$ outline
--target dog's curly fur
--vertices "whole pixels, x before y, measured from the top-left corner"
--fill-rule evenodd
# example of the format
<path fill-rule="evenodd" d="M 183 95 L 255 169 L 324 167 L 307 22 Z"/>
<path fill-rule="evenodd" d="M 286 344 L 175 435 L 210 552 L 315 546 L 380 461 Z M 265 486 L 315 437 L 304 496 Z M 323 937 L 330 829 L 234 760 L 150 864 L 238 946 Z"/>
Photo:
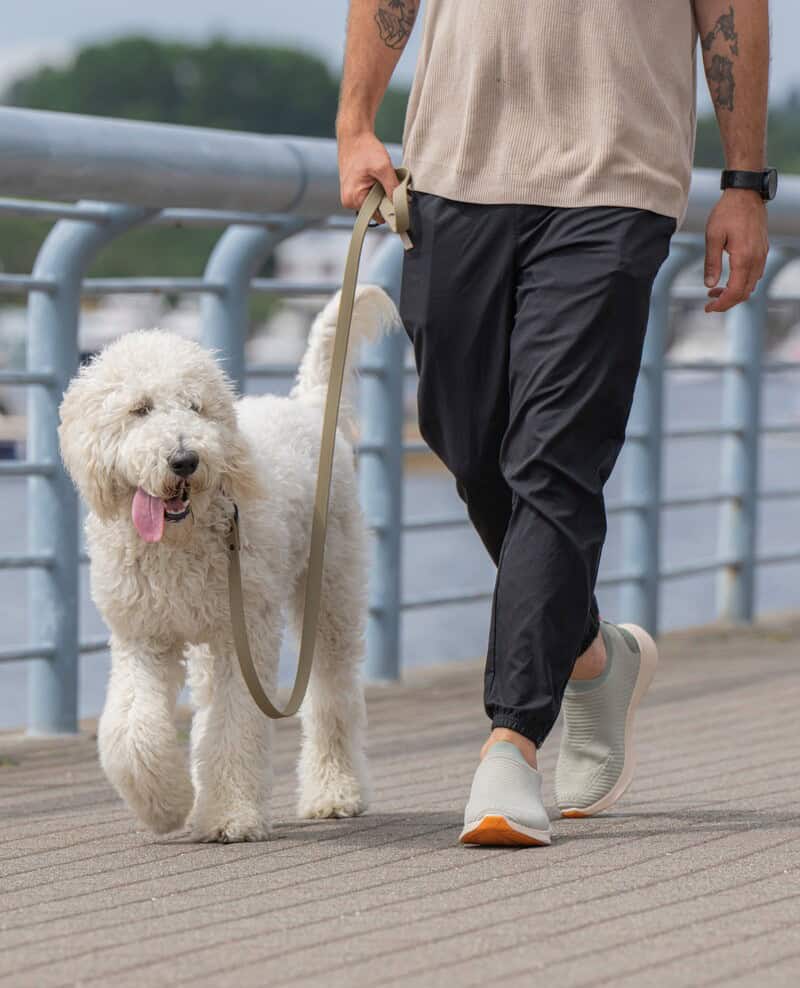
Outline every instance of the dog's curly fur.
<path fill-rule="evenodd" d="M 241 516 L 243 586 L 249 637 L 262 682 L 274 694 L 285 620 L 300 628 L 322 415 L 340 296 L 338 292 L 317 317 L 292 395 L 236 398 L 230 383 L 210 353 L 197 344 L 158 330 L 132 332 L 119 338 L 80 371 L 64 395 L 59 432 L 63 461 L 90 509 L 86 524 L 93 597 L 111 630 L 112 670 L 98 732 L 100 759 L 108 778 L 143 823 L 160 834 L 188 825 L 195 840 L 234 841 L 265 839 L 270 829 L 271 724 L 253 703 L 238 669 L 228 607 L 226 534 L 235 501 Z M 368 781 L 363 747 L 366 717 L 360 671 L 366 610 L 365 531 L 358 500 L 352 445 L 355 433 L 354 409 L 345 395 L 335 457 L 321 609 L 313 673 L 303 706 L 298 811 L 302 817 L 353 816 L 366 809 Z M 144 541 L 131 518 L 137 487 L 165 501 L 182 492 L 191 505 L 187 518 L 166 522 L 160 541 Z M 350 345 L 400 325 L 397 310 L 387 294 L 375 286 L 358 286 Z M 174 705 L 187 673 L 195 709 L 191 732 L 191 772 L 176 738 Z M 187 490 L 168 462 L 177 449 L 194 451 L 200 458 Z"/>

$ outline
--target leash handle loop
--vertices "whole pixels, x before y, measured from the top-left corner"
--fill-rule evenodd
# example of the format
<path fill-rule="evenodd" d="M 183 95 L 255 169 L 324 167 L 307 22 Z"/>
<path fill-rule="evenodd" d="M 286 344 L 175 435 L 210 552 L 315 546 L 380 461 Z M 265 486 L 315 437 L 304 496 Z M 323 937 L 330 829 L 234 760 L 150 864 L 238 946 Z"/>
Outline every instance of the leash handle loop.
<path fill-rule="evenodd" d="M 401 165 L 396 171 L 399 182 L 390 200 L 379 182 L 375 182 L 360 208 L 354 225 L 345 265 L 321 434 L 318 470 L 312 521 L 300 647 L 295 681 L 288 702 L 281 711 L 263 690 L 250 649 L 246 626 L 240 559 L 240 541 L 238 507 L 231 520 L 228 541 L 229 558 L 228 575 L 230 614 L 235 648 L 243 678 L 255 702 L 265 715 L 273 719 L 287 718 L 297 713 L 306 692 L 312 667 L 321 599 L 325 542 L 336 435 L 360 258 L 364 237 L 371 217 L 378 208 L 392 230 L 400 235 L 406 250 L 412 246 L 407 231 L 409 227 L 408 193 L 411 176 L 409 169 Z"/>

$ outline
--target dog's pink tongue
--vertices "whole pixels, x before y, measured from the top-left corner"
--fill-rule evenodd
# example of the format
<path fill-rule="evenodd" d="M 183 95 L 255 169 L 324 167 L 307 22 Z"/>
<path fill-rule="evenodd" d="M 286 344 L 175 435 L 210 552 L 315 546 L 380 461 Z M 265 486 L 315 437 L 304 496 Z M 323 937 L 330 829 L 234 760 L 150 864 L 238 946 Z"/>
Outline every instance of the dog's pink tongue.
<path fill-rule="evenodd" d="M 132 520 L 140 536 L 147 542 L 157 542 L 162 538 L 165 518 L 163 501 L 151 495 L 139 486 L 134 496 L 132 504 Z"/>

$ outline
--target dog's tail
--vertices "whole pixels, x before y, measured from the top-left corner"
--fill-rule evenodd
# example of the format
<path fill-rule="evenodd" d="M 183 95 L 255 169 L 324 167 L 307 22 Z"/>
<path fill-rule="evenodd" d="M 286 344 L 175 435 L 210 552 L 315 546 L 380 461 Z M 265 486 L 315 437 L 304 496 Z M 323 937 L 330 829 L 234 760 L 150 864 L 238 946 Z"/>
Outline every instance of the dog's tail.
<path fill-rule="evenodd" d="M 354 442 L 357 436 L 357 416 L 355 404 L 353 362 L 357 358 L 360 342 L 376 340 L 386 333 L 395 331 L 402 326 L 398 310 L 390 297 L 380 286 L 366 284 L 356 286 L 345 379 L 340 410 L 340 428 L 350 443 Z M 296 381 L 290 396 L 317 403 L 324 408 L 331 367 L 335 334 L 341 294 L 339 289 L 316 317 L 309 335 L 308 345 L 299 367 Z"/>

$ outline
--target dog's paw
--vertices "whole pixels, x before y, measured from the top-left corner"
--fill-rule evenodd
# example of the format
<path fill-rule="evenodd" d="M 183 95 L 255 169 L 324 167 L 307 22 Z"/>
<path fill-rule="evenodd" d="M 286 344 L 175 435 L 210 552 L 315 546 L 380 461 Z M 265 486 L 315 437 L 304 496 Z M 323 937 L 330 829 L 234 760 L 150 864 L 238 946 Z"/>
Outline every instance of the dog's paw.
<path fill-rule="evenodd" d="M 299 817 L 305 819 L 344 818 L 358 816 L 367 810 L 367 802 L 356 780 L 345 780 L 342 784 L 326 787 L 323 791 L 303 792 L 299 798 L 297 810 Z"/>
<path fill-rule="evenodd" d="M 229 843 L 263 841 L 269 838 L 271 828 L 269 820 L 265 817 L 254 814 L 222 814 L 215 817 L 205 813 L 202 817 L 193 816 L 189 823 L 190 839 L 195 842 L 212 843 Z"/>

